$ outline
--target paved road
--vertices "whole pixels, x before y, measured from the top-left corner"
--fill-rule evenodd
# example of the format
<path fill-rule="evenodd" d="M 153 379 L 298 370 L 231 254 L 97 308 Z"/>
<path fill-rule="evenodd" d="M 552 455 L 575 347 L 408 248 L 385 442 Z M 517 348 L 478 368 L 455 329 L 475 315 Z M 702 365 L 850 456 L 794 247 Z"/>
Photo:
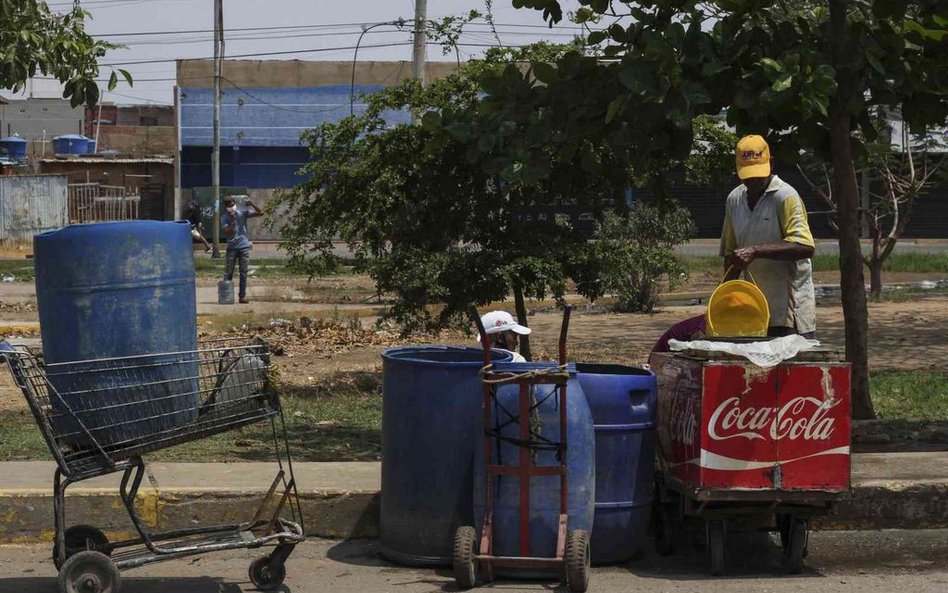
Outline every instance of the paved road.
<path fill-rule="evenodd" d="M 729 576 L 718 578 L 706 576 L 703 553 L 694 547 L 682 555 L 664 558 L 649 552 L 627 565 L 594 569 L 589 591 L 607 593 L 647 592 L 772 593 L 837 593 L 849 591 L 856 593 L 943 593 L 948 590 L 948 530 L 919 531 L 841 532 L 815 533 L 811 539 L 808 571 L 796 576 L 788 576 L 781 570 L 781 553 L 769 536 L 757 534 L 731 534 L 729 542 Z M 407 569 L 390 565 L 378 556 L 376 541 L 335 541 L 315 540 L 300 546 L 288 565 L 289 576 L 284 591 L 295 593 L 369 593 L 378 592 L 431 593 L 456 590 L 448 570 Z M 169 562 L 139 569 L 124 575 L 124 593 L 240 593 L 254 590 L 245 577 L 249 560 L 257 555 L 251 550 Z M 56 591 L 56 582 L 47 547 L 0 547 L 0 592 L 45 593 Z M 538 592 L 555 590 L 551 583 L 537 582 L 499 581 L 488 589 L 499 592 Z"/>

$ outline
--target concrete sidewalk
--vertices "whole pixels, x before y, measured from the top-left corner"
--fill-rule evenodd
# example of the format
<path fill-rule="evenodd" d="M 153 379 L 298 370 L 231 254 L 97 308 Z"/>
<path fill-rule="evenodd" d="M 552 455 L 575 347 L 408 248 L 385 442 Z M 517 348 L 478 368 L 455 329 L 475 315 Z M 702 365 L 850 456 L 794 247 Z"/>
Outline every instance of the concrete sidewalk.
<path fill-rule="evenodd" d="M 853 459 L 853 496 L 839 505 L 835 513 L 819 520 L 818 529 L 948 528 L 948 453 L 927 453 L 854 454 Z M 275 463 L 156 463 L 150 466 L 136 505 L 144 520 L 153 528 L 163 530 L 185 527 L 241 522 L 250 518 L 277 472 Z M 374 462 L 362 463 L 296 463 L 294 467 L 309 535 L 337 538 L 377 536 L 381 464 Z M 0 462 L 0 544 L 50 540 L 52 535 L 52 479 L 55 465 L 45 462 Z M 69 488 L 66 508 L 68 524 L 91 523 L 112 534 L 129 534 L 133 530 L 118 494 L 118 474 L 78 483 Z"/>

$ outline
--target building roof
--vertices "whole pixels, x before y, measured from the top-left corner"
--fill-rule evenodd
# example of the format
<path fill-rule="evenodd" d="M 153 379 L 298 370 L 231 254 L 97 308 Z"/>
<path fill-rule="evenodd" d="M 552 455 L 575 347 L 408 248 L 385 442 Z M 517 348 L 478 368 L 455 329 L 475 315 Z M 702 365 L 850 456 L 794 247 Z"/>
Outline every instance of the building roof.
<path fill-rule="evenodd" d="M 117 157 L 113 158 L 109 157 L 97 157 L 82 156 L 78 157 L 74 157 L 60 158 L 50 157 L 38 159 L 42 163 L 70 163 L 93 164 L 163 164 L 174 165 L 174 159 L 170 157 L 159 157 L 125 158 Z"/>

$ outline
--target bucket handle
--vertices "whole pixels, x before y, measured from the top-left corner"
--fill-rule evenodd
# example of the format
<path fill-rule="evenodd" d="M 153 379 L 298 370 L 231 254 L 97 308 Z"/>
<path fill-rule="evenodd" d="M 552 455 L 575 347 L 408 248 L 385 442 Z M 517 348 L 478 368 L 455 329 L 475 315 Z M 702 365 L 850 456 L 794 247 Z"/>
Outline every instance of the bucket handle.
<path fill-rule="evenodd" d="M 745 273 L 752 284 L 759 287 L 758 283 L 756 282 L 751 273 L 749 268 L 742 271 Z M 729 266 L 723 277 L 721 282 L 718 284 L 724 284 L 725 280 L 730 273 L 734 268 L 733 264 L 732 266 Z"/>

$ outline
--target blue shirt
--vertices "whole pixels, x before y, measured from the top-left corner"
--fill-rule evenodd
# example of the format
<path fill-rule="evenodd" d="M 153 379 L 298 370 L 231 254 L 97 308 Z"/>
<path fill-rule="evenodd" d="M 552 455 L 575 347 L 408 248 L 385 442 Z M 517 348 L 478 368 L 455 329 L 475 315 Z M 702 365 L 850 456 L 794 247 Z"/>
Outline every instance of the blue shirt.
<path fill-rule="evenodd" d="M 251 248 L 252 244 L 248 237 L 247 226 L 247 220 L 250 216 L 248 211 L 238 208 L 234 216 L 235 220 L 234 232 L 227 244 L 227 249 L 242 250 Z M 231 223 L 231 214 L 225 210 L 221 217 L 221 225 L 226 229 Z"/>

